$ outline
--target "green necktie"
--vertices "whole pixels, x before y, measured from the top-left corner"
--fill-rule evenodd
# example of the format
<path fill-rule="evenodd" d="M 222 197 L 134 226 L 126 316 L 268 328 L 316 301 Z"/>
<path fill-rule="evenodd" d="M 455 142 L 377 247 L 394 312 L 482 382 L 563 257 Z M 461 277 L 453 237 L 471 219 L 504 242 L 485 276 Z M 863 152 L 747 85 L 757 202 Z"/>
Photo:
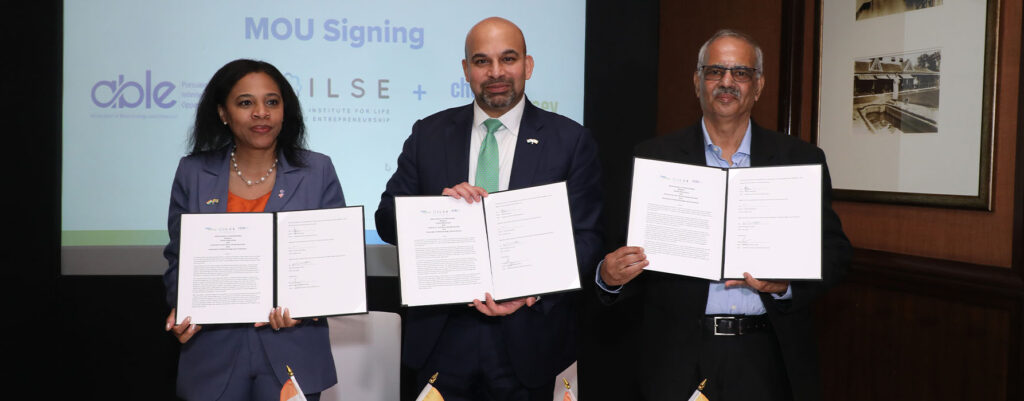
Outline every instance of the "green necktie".
<path fill-rule="evenodd" d="M 475 185 L 484 189 L 488 192 L 497 192 L 499 189 L 499 172 L 498 145 L 494 133 L 503 125 L 498 119 L 490 118 L 483 122 L 487 129 L 487 133 L 481 145 L 479 152 L 475 180 Z"/>

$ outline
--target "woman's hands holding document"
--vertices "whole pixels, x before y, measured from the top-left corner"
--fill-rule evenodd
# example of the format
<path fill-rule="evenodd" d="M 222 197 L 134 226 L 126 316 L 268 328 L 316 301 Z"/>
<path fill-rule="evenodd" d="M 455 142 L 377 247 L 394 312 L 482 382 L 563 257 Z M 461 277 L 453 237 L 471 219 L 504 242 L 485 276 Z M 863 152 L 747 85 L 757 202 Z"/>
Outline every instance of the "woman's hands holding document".
<path fill-rule="evenodd" d="M 523 306 L 532 307 L 537 301 L 537 297 L 530 297 L 522 298 L 501 302 L 495 302 L 490 293 L 485 293 L 485 301 L 482 302 L 476 298 L 470 306 L 474 306 L 477 310 L 486 315 L 491 316 L 505 316 L 513 313 Z"/>
<path fill-rule="evenodd" d="M 302 319 L 291 319 L 289 310 L 280 306 L 271 310 L 271 311 L 268 317 L 268 322 L 259 322 L 254 324 L 254 327 L 261 327 L 266 325 L 269 323 L 272 329 L 276 331 L 280 330 L 282 328 L 294 327 L 301 323 Z M 314 321 L 318 321 L 318 318 L 313 318 Z"/>
<path fill-rule="evenodd" d="M 607 254 L 603 261 L 600 271 L 602 281 L 609 286 L 620 286 L 630 281 L 642 272 L 649 264 L 642 247 L 630 246 L 623 246 L 611 253 Z"/>
<path fill-rule="evenodd" d="M 165 331 L 170 331 L 178 340 L 182 345 L 188 341 L 201 329 L 201 325 L 191 324 L 191 317 L 186 317 L 181 324 L 175 326 L 176 316 L 176 309 L 172 308 L 172 309 L 166 320 Z"/>
<path fill-rule="evenodd" d="M 483 188 L 471 185 L 467 182 L 463 182 L 450 188 L 444 188 L 441 195 L 450 196 L 456 199 L 464 199 L 467 203 L 480 202 L 482 198 L 487 196 L 488 192 Z"/>

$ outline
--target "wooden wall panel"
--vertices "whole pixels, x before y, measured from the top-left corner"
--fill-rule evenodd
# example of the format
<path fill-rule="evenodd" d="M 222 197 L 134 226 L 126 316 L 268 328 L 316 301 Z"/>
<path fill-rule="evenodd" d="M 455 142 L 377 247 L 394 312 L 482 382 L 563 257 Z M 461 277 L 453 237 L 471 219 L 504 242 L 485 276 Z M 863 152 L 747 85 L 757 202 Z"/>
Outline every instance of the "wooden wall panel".
<path fill-rule="evenodd" d="M 830 311 L 819 323 L 822 352 L 823 387 L 828 400 L 903 399 L 934 400 L 1005 400 L 1006 396 L 1009 340 L 1011 313 L 997 308 L 961 304 L 950 298 L 937 298 L 878 288 L 859 283 L 848 283 L 829 294 L 822 306 Z"/>
<path fill-rule="evenodd" d="M 752 118 L 763 127 L 775 129 L 778 123 L 779 67 L 781 32 L 779 25 L 782 18 L 783 0 L 748 1 L 744 0 L 725 0 L 721 1 L 702 2 L 699 6 L 689 2 L 679 1 L 662 1 L 661 6 L 658 75 L 658 116 L 657 133 L 664 134 L 695 124 L 702 115 L 693 83 L 693 74 L 696 68 L 698 49 L 714 32 L 724 28 L 736 29 L 752 36 L 758 41 L 763 50 L 765 75 L 767 82 L 760 98 L 754 109 Z"/>
<path fill-rule="evenodd" d="M 1019 346 L 1020 342 L 1020 318 L 1023 301 L 1021 279 L 1008 269 L 905 256 L 873 251 L 857 251 L 850 277 L 844 284 L 834 289 L 817 305 L 819 338 L 825 398 L 831 400 L 896 399 L 949 400 L 975 399 L 993 400 L 1018 399 L 1021 393 Z"/>

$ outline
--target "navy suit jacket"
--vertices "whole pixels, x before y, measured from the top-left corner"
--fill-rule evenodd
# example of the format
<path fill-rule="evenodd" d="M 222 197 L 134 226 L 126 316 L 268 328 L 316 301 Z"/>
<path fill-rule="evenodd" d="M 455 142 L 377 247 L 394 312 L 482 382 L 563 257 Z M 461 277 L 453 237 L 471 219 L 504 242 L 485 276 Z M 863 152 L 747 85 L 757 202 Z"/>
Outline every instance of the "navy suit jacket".
<path fill-rule="evenodd" d="M 563 181 L 567 183 L 577 258 L 582 277 L 593 279 L 593 269 L 602 247 L 599 225 L 602 200 L 596 143 L 585 128 L 565 117 L 539 109 L 524 98 L 525 104 L 513 160 L 509 190 Z M 397 170 L 388 183 L 375 216 L 378 232 L 383 240 L 396 245 L 394 197 L 404 195 L 440 195 L 443 189 L 468 181 L 470 145 L 473 117 L 473 104 L 442 111 L 416 122 L 398 160 Z M 533 308 L 524 307 L 510 315 L 501 318 L 501 328 L 514 371 L 522 383 L 530 387 L 546 384 L 576 359 L 576 304 L 578 293 L 545 295 Z M 418 369 L 424 365 L 445 325 L 451 306 L 409 308 L 406 315 L 402 360 L 406 365 Z M 528 144 L 527 139 L 537 139 L 537 144 Z"/>
<path fill-rule="evenodd" d="M 256 330 L 273 369 L 282 385 L 288 378 L 286 365 L 290 366 L 300 380 L 304 392 L 317 393 L 337 383 L 326 318 L 316 322 L 306 318 L 299 326 L 274 331 L 268 326 L 253 329 L 252 324 L 206 325 L 181 348 L 178 370 L 177 391 L 179 396 L 188 399 L 216 399 L 226 387 L 238 353 L 245 342 L 244 338 L 249 330 Z M 177 301 L 178 260 L 180 233 L 180 217 L 182 213 L 226 213 L 229 180 L 233 175 L 229 168 L 230 148 L 182 157 L 175 175 L 168 214 L 168 232 L 171 240 L 163 252 L 170 265 L 164 275 L 168 305 L 175 308 Z M 275 185 L 264 209 L 268 212 L 341 207 L 345 205 L 343 194 L 333 165 L 328 157 L 318 153 L 305 151 L 299 153 L 307 166 L 301 167 L 292 164 L 284 157 L 280 155 Z"/>
<path fill-rule="evenodd" d="M 799 164 L 823 164 L 822 221 L 822 281 L 795 281 L 791 283 L 792 299 L 783 301 L 775 300 L 768 294 L 759 294 L 779 343 L 794 399 L 799 400 L 821 399 L 817 350 L 811 315 L 810 303 L 845 275 L 851 258 L 851 245 L 842 230 L 840 220 L 831 207 L 831 183 L 823 152 L 819 148 L 795 138 L 752 125 L 751 166 L 769 166 Z M 696 362 L 701 335 L 699 320 L 705 312 L 709 288 L 709 280 L 651 271 L 645 271 L 623 287 L 619 296 L 611 296 L 598 288 L 598 293 L 604 303 L 613 303 L 632 296 L 642 297 L 644 315 L 639 333 L 642 339 L 639 381 L 647 399 L 654 400 L 678 399 L 680 394 L 690 394 L 702 379 L 697 377 Z M 677 132 L 652 139 L 638 145 L 634 153 L 638 157 L 706 166 L 702 127 L 698 124 Z"/>

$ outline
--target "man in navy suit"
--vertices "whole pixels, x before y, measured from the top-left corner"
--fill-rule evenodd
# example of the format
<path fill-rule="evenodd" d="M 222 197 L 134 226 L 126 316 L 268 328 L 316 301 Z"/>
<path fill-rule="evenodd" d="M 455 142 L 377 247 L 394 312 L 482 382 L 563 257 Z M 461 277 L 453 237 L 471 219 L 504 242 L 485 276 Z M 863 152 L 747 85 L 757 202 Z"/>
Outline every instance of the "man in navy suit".
<path fill-rule="evenodd" d="M 476 98 L 472 104 L 446 110 L 417 121 L 399 156 L 397 170 L 388 183 L 375 216 L 379 235 L 387 242 L 396 244 L 394 197 L 405 195 L 446 195 L 469 202 L 479 201 L 490 192 L 567 181 L 578 266 L 592 280 L 601 245 L 598 223 L 602 203 L 596 144 L 586 129 L 569 119 L 534 107 L 524 95 L 525 81 L 531 77 L 534 61 L 526 52 L 525 38 L 517 26 L 504 19 L 493 17 L 477 23 L 466 36 L 463 70 Z M 469 306 L 411 307 L 406 314 L 402 362 L 417 371 L 418 387 L 436 372 L 440 374 L 434 385 L 447 400 L 550 400 L 556 375 L 576 359 L 576 293 L 566 293 L 495 302 L 489 293 Z"/>

